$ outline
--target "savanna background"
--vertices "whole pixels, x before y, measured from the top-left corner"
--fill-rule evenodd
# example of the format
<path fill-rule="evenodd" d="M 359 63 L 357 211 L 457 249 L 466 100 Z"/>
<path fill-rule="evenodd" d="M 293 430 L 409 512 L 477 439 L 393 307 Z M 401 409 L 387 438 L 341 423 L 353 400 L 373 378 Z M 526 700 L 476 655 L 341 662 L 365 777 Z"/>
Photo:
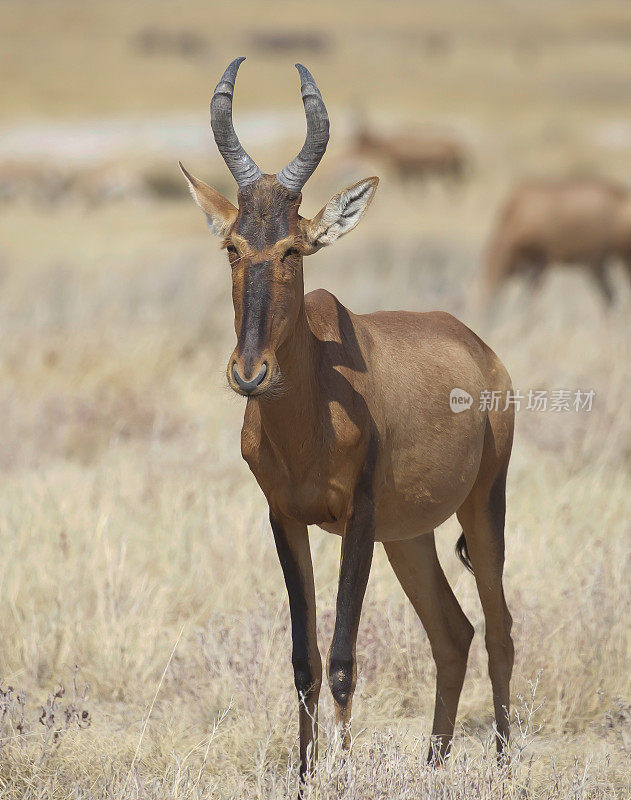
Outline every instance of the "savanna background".
<path fill-rule="evenodd" d="M 304 192 L 303 214 L 311 217 L 339 188 L 369 174 L 382 176 L 376 199 L 356 232 L 305 262 L 306 288 L 327 287 L 354 311 L 391 308 L 450 310 L 477 330 L 504 360 L 518 389 L 595 389 L 592 412 L 519 411 L 508 491 L 506 593 L 515 621 L 513 769 L 496 767 L 482 615 L 473 580 L 452 554 L 459 529 L 451 520 L 438 533 L 441 560 L 458 597 L 476 627 L 451 763 L 439 772 L 424 765 L 433 704 L 433 663 L 426 638 L 378 544 L 359 634 L 353 749 L 348 759 L 339 751 L 328 688 L 321 693 L 321 765 L 306 798 L 627 798 L 631 792 L 631 365 L 631 288 L 619 265 L 612 265 L 617 300 L 610 311 L 580 270 L 555 268 L 534 296 L 517 280 L 506 288 L 493 316 L 474 304 L 489 229 L 508 190 L 524 176 L 602 175 L 631 185 L 631 5 L 605 2 L 341 3 L 93 2 L 4 0 L 0 4 L 0 325 L 0 796 L 8 800 L 56 798 L 277 798 L 296 795 L 297 727 L 285 590 L 261 494 L 238 453 L 243 402 L 227 390 L 224 369 L 234 338 L 228 264 L 188 196 L 176 160 L 234 200 L 236 190 L 209 134 L 210 95 L 227 62 L 246 54 L 235 92 L 235 125 L 244 145 L 265 171 L 275 172 L 297 152 L 305 132 L 294 60 L 312 69 L 329 108 L 332 136 L 326 157 Z M 384 158 L 353 153 L 353 129 L 360 117 L 382 132 L 421 128 L 449 132 L 466 147 L 469 163 L 462 181 L 402 181 Z M 326 654 L 332 630 L 340 540 L 312 530 L 322 652 Z"/>

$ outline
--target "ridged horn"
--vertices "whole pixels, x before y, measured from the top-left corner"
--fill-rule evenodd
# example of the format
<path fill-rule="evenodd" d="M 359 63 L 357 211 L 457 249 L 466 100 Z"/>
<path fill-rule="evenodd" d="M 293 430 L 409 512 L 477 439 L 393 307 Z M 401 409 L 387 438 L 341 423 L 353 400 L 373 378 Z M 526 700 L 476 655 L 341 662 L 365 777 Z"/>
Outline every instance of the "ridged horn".
<path fill-rule="evenodd" d="M 232 119 L 232 105 L 235 79 L 240 65 L 246 58 L 240 57 L 233 60 L 226 69 L 220 81 L 215 88 L 211 102 L 211 125 L 217 146 L 225 162 L 236 181 L 239 188 L 243 188 L 254 181 L 263 173 L 242 147 L 235 132 Z"/>
<path fill-rule="evenodd" d="M 300 75 L 302 100 L 304 105 L 307 124 L 307 131 L 305 141 L 298 155 L 276 175 L 277 180 L 292 192 L 298 194 L 317 167 L 325 152 L 329 139 L 329 120 L 326 108 L 319 90 L 312 75 L 306 67 L 299 63 L 295 65 Z"/>

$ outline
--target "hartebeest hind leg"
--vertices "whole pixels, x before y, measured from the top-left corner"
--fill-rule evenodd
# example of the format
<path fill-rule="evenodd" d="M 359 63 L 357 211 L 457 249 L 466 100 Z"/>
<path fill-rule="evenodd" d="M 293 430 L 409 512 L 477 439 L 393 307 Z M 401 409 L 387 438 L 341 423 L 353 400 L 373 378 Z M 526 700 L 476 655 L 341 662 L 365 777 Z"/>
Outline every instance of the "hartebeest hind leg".
<path fill-rule="evenodd" d="M 356 498 L 353 511 L 342 539 L 342 550 L 336 610 L 336 619 L 334 633 L 328 657 L 328 676 L 335 707 L 336 724 L 342 727 L 344 749 L 350 748 L 350 724 L 353 695 L 356 683 L 356 642 L 363 600 L 368 580 L 374 547 L 374 506 L 371 498 L 363 494 L 360 499 Z"/>
<path fill-rule="evenodd" d="M 595 284 L 600 292 L 607 307 L 612 306 L 614 301 L 614 289 L 612 284 L 611 277 L 607 271 L 605 262 L 596 262 L 590 266 L 590 274 Z"/>
<path fill-rule="evenodd" d="M 276 518 L 270 511 L 270 520 L 289 597 L 293 645 L 292 656 L 294 679 L 299 701 L 299 727 L 300 771 L 301 778 L 314 765 L 317 758 L 317 708 L 321 683 L 322 670 L 321 659 L 317 644 L 315 590 L 310 548 L 307 527 L 294 521 Z"/>
<path fill-rule="evenodd" d="M 427 633 L 436 665 L 436 694 L 432 738 L 428 759 L 432 762 L 445 760 L 453 734 L 459 699 L 465 675 L 468 653 L 474 630 L 461 608 L 449 585 L 439 562 L 435 546 L 434 532 L 410 540 L 384 543 L 386 553 L 401 585 L 416 611 Z"/>
<path fill-rule="evenodd" d="M 489 673 L 492 685 L 497 735 L 497 748 L 500 755 L 509 739 L 510 719 L 510 682 L 514 659 L 514 648 L 511 636 L 512 619 L 506 604 L 503 587 L 505 500 L 506 470 L 505 467 L 489 486 L 485 480 L 476 485 L 456 514 L 462 526 L 485 618 L 485 640 L 488 656 Z"/>

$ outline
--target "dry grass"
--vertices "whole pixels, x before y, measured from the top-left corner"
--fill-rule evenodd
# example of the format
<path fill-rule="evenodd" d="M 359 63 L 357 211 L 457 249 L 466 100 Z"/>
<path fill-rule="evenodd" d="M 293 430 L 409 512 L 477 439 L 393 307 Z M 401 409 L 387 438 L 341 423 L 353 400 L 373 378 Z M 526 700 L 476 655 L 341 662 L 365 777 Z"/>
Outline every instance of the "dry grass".
<path fill-rule="evenodd" d="M 2 206 L 0 220 L 0 474 L 0 797 L 7 800 L 167 798 L 276 798 L 295 795 L 297 743 L 286 595 L 260 493 L 238 454 L 242 403 L 225 389 L 224 365 L 233 344 L 228 271 L 191 203 L 126 193 L 94 208 L 75 195 L 47 208 L 22 197 Z M 454 756 L 443 772 L 424 764 L 433 703 L 433 664 L 425 635 L 377 546 L 358 642 L 359 670 L 352 755 L 340 752 L 328 691 L 322 691 L 322 760 L 306 798 L 519 798 L 573 800 L 627 797 L 631 780 L 631 582 L 631 406 L 629 358 L 631 289 L 617 271 L 618 304 L 608 316 L 584 276 L 557 270 L 534 299 L 513 285 L 494 320 L 478 316 L 471 303 L 487 229 L 506 187 L 523 172 L 595 168 L 622 179 L 631 164 L 631 141 L 623 136 L 605 148 L 597 137 L 617 129 L 626 89 L 618 70 L 630 30 L 627 6 L 536 7 L 490 6 L 484 14 L 458 2 L 437 7 L 403 3 L 395 14 L 374 3 L 362 22 L 344 5 L 327 50 L 306 59 L 331 97 L 333 124 L 372 79 L 378 89 L 367 104 L 374 112 L 455 120 L 470 139 L 477 165 L 470 182 L 454 192 L 435 185 L 402 191 L 387 173 L 366 220 L 351 237 L 306 262 L 307 287 L 326 286 L 357 312 L 378 307 L 445 308 L 474 326 L 504 359 L 518 388 L 594 388 L 598 394 L 591 413 L 519 412 L 508 502 L 506 592 L 515 619 L 514 736 L 512 772 L 500 770 L 492 757 L 492 715 L 480 610 L 473 581 L 452 555 L 458 529 L 452 520 L 440 530 L 439 547 L 445 570 L 477 632 L 462 698 Z M 142 5 L 65 3 L 2 5 L 7 14 L 0 63 L 14 66 L 6 97 L 9 118 L 81 116 L 193 109 L 202 112 L 219 67 L 271 20 L 244 3 L 252 25 L 238 29 L 203 3 L 187 5 L 179 26 L 208 30 L 209 50 L 142 57 L 129 42 L 148 20 Z M 255 112 L 262 89 L 278 86 L 278 104 L 297 102 L 289 55 L 259 54 L 261 69 L 244 70 L 238 108 Z M 322 652 L 332 634 L 339 540 L 312 530 Z M 344 182 L 380 166 L 345 162 L 343 132 L 305 194 L 305 212 L 312 213 Z M 167 172 L 182 154 L 167 146 L 164 159 L 131 152 L 119 158 L 122 169 Z M 215 159 L 208 167 L 194 154 L 192 167 L 231 190 Z M 266 164 L 296 148 L 291 136 L 261 151 Z M 169 25 L 171 5 L 155 3 L 153 24 Z M 76 59 L 89 49 L 93 66 L 77 74 Z M 346 85 L 333 79 L 340 66 L 354 70 Z M 391 91 L 392 80 L 406 68 L 412 77 Z M 297 6 L 283 18 L 288 29 L 300 19 Z"/>

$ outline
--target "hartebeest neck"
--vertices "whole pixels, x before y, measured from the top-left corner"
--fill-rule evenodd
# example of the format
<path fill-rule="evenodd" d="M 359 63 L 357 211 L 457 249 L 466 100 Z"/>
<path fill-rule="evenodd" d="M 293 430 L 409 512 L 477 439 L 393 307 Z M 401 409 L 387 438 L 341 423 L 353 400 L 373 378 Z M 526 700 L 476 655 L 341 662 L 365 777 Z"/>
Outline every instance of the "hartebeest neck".
<path fill-rule="evenodd" d="M 319 384 L 317 377 L 317 350 L 318 342 L 309 325 L 303 300 L 302 300 L 296 321 L 289 336 L 277 350 L 276 355 L 282 376 L 282 381 L 277 392 L 255 399 L 259 404 L 262 426 L 271 442 L 281 447 L 297 436 L 303 439 L 318 430 Z"/>

